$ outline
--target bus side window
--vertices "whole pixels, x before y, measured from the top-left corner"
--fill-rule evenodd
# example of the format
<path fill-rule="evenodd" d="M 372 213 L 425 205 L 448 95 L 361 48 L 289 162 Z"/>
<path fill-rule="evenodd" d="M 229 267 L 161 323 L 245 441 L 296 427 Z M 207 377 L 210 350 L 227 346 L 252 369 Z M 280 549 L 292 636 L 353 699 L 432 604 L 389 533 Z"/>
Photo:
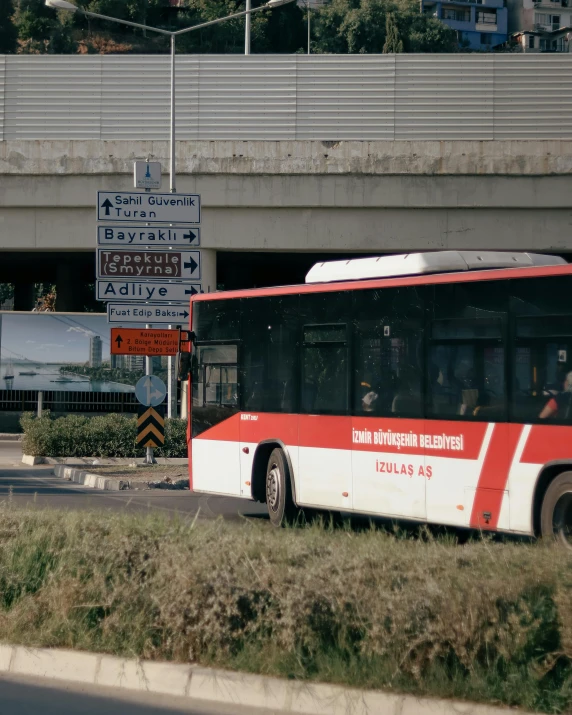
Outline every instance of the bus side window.
<path fill-rule="evenodd" d="M 294 412 L 296 408 L 296 369 L 298 326 L 298 296 L 278 296 L 274 297 L 242 299 L 241 304 L 241 317 L 242 321 L 241 336 L 241 406 L 245 411 L 284 412 Z"/>
<path fill-rule="evenodd" d="M 572 316 L 538 316 L 518 317 L 515 322 L 516 341 L 514 353 L 512 419 L 521 422 L 533 422 L 539 420 L 562 421 L 568 423 L 572 420 L 572 382 L 568 376 L 572 369 Z"/>
<path fill-rule="evenodd" d="M 237 345 L 231 345 L 216 344 L 216 345 L 198 345 L 193 360 L 192 389 L 192 437 L 196 436 L 236 413 L 238 404 Z"/>
<path fill-rule="evenodd" d="M 506 419 L 505 349 L 504 345 L 507 320 L 505 289 L 496 282 L 481 284 L 455 284 L 435 286 L 432 306 L 433 314 L 429 330 L 429 345 L 427 367 L 427 415 L 439 419 L 457 418 L 487 421 L 502 421 Z"/>
<path fill-rule="evenodd" d="M 423 316 L 421 295 L 416 287 L 372 290 L 356 292 L 354 299 L 354 346 L 353 413 L 357 415 L 419 417 L 423 414 L 422 376 L 423 352 Z"/>
<path fill-rule="evenodd" d="M 511 357 L 512 369 L 512 392 L 511 419 L 516 422 L 534 422 L 545 423 L 549 421 L 564 424 L 572 423 L 572 385 L 568 377 L 572 371 L 572 296 L 570 292 L 570 279 L 567 275 L 510 281 L 510 306 L 514 344 Z"/>
<path fill-rule="evenodd" d="M 331 324 L 327 325 L 303 325 L 302 363 L 302 412 L 345 415 L 348 409 L 348 392 L 347 388 L 348 360 L 347 326 L 343 324 Z"/>

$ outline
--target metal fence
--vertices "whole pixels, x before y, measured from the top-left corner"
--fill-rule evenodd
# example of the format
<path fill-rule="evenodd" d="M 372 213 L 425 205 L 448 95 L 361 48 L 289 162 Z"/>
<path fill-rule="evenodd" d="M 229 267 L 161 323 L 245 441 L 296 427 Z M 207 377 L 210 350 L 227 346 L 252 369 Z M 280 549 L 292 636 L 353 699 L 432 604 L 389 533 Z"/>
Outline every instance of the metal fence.
<path fill-rule="evenodd" d="M 0 411 L 19 412 L 38 412 L 38 395 L 41 394 L 42 410 L 49 410 L 54 413 L 136 413 L 138 404 L 134 393 L 104 392 L 50 391 L 15 390 L 0 390 Z"/>
<path fill-rule="evenodd" d="M 404 55 L 235 55 L 177 55 L 177 135 L 179 140 L 350 140 L 417 140 L 572 139 L 572 54 Z M 168 139 L 169 87 L 169 58 L 165 56 L 52 56 L 0 56 L 0 140 L 37 139 L 42 140 L 164 140 Z"/>

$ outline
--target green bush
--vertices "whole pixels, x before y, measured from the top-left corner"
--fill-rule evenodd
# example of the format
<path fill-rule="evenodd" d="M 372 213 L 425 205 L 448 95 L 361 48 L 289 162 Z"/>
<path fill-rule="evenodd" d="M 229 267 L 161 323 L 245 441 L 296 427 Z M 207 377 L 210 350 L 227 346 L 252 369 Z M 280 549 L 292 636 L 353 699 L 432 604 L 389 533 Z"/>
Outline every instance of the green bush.
<path fill-rule="evenodd" d="M 24 454 L 51 457 L 143 457 L 145 449 L 136 445 L 137 422 L 135 417 L 116 414 L 90 417 L 71 415 L 54 419 L 47 412 L 39 419 L 29 412 L 21 417 L 21 423 L 24 433 L 22 444 Z M 165 444 L 163 448 L 156 450 L 156 456 L 187 458 L 187 444 L 186 440 L 187 420 L 167 419 L 165 426 Z"/>

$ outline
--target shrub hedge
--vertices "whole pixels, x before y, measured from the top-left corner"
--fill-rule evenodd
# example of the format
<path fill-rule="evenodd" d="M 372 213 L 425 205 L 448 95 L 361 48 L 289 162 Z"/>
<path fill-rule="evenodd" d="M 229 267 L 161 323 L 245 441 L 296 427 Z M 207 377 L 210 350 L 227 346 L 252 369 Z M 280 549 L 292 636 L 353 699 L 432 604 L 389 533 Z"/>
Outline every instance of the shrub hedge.
<path fill-rule="evenodd" d="M 90 417 L 71 415 L 54 419 L 48 412 L 38 419 L 31 413 L 26 413 L 20 418 L 24 434 L 22 442 L 23 453 L 35 456 L 58 457 L 144 457 L 145 449 L 136 446 L 136 417 L 114 414 Z M 187 421 L 179 419 L 166 419 L 165 424 L 165 445 L 155 451 L 156 456 L 187 458 L 187 448 L 186 437 Z"/>

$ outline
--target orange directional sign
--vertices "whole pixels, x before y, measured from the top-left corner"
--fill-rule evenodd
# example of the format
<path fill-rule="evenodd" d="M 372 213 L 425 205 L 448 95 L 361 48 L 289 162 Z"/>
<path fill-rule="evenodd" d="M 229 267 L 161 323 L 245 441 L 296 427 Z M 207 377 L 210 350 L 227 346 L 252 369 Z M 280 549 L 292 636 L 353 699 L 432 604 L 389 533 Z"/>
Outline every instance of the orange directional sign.
<path fill-rule="evenodd" d="M 179 352 L 180 340 L 180 331 L 172 329 L 133 329 L 111 328 L 111 354 L 156 356 L 165 355 L 175 355 Z"/>

